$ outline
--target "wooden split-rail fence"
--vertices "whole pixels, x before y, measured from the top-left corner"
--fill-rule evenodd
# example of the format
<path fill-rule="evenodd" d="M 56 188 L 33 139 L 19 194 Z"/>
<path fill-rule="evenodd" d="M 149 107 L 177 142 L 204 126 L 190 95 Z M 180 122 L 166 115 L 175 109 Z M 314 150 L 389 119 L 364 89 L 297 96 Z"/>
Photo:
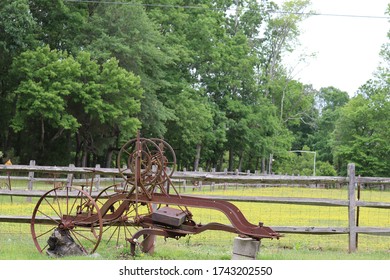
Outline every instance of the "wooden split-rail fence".
<path fill-rule="evenodd" d="M 344 185 L 348 185 L 348 197 L 344 199 L 281 197 L 260 196 L 254 197 L 232 196 L 201 196 L 219 200 L 261 203 L 271 203 L 305 205 L 348 207 L 348 227 L 282 226 L 271 226 L 276 231 L 282 233 L 315 234 L 349 234 L 349 252 L 355 252 L 357 248 L 358 234 L 390 235 L 390 228 L 384 227 L 364 227 L 359 225 L 358 208 L 363 207 L 390 209 L 390 202 L 381 202 L 361 201 L 357 192 L 358 186 L 367 184 L 372 185 L 390 185 L 390 178 L 356 177 L 354 164 L 348 164 L 348 177 L 326 176 L 298 176 L 276 175 L 266 175 L 234 172 L 230 174 L 226 172 L 191 172 L 187 171 L 175 172 L 171 178 L 175 181 L 179 181 L 182 188 L 190 187 L 194 188 L 209 185 L 211 189 L 221 184 L 264 185 Z M 97 166 L 93 168 L 82 168 L 71 165 L 67 167 L 47 166 L 37 166 L 33 160 L 29 165 L 0 165 L 0 179 L 7 183 L 17 179 L 27 180 L 27 190 L 14 190 L 9 187 L 0 189 L 0 195 L 32 197 L 40 197 L 46 192 L 34 190 L 34 182 L 45 181 L 55 182 L 65 185 L 77 184 L 82 185 L 92 185 L 98 191 L 101 183 L 106 180 L 112 180 L 120 177 L 118 169 L 101 168 Z M 25 223 L 30 223 L 30 217 L 0 216 L 0 222 Z M 38 173 L 47 174 L 54 174 L 53 178 L 41 178 L 34 175 Z M 67 174 L 66 178 L 61 179 L 55 178 L 61 174 Z M 12 174 L 22 174 L 27 173 L 27 177 L 16 176 Z M 83 179 L 74 179 L 78 177 L 83 177 Z"/>

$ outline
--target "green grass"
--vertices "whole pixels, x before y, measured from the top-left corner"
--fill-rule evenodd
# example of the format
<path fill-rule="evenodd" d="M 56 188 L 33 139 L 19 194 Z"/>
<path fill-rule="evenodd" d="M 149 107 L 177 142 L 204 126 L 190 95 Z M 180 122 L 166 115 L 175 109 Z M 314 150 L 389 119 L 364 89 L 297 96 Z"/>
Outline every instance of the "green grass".
<path fill-rule="evenodd" d="M 390 259 L 390 236 L 381 236 L 359 235 L 359 249 L 357 253 L 348 254 L 348 235 L 318 235 L 287 234 L 278 240 L 263 239 L 258 259 L 275 260 L 333 260 L 344 259 L 353 260 L 357 259 L 370 260 Z M 265 226 L 301 226 L 348 227 L 348 216 L 346 207 L 330 207 L 287 205 L 267 203 L 247 203 L 241 202 L 236 204 L 250 222 L 256 224 L 261 220 Z M 136 259 L 149 259 L 158 260 L 162 259 L 183 260 L 219 260 L 230 259 L 234 235 L 229 233 L 209 231 L 198 235 L 188 236 L 178 240 L 169 239 L 165 242 L 163 238 L 159 237 L 154 255 L 138 253 Z M 48 257 L 38 253 L 32 241 L 29 225 L 23 224 L 1 223 L 0 228 L 0 259 L 20 259 L 24 260 L 37 259 L 48 259 Z M 291 187 L 273 187 L 271 188 L 239 188 L 217 189 L 211 193 L 206 187 L 203 191 L 187 192 L 186 194 L 234 195 L 239 196 L 311 197 L 341 199 L 346 199 L 348 192 L 344 189 L 318 189 Z M 25 197 L 13 197 L 13 204 L 8 196 L 0 196 L 0 215 L 12 215 L 31 216 L 33 209 L 38 198 L 33 198 L 31 202 L 27 202 Z M 390 227 L 390 211 L 385 209 L 362 208 L 360 214 L 360 225 L 367 226 Z M 89 259 L 93 258 L 106 260 L 123 259 L 131 259 L 128 249 L 111 247 L 101 242 L 94 256 L 82 257 L 73 257 L 69 259 Z M 229 223 L 226 217 L 218 211 L 211 211 L 207 209 L 191 208 L 195 222 L 205 224 L 209 222 Z M 390 192 L 366 190 L 362 192 L 362 200 L 390 202 Z M 124 240 L 122 245 L 127 244 Z"/>
<path fill-rule="evenodd" d="M 62 259 L 69 260 L 89 260 L 93 259 L 102 260 L 118 260 L 122 259 L 141 260 L 227 260 L 231 259 L 232 253 L 232 247 L 234 235 L 231 235 L 231 242 L 217 245 L 205 244 L 192 241 L 191 238 L 186 237 L 180 240 L 167 239 L 167 241 L 158 236 L 154 254 L 146 254 L 138 251 L 135 257 L 131 256 L 128 248 L 120 248 L 101 246 L 96 253 L 90 256 L 83 256 L 67 257 Z M 281 247 L 276 244 L 271 246 L 268 244 L 263 244 L 260 249 L 256 259 L 263 260 L 389 260 L 389 250 L 385 251 L 368 251 L 358 252 L 350 254 L 346 250 L 336 249 L 338 248 L 325 250 L 321 248 L 293 247 Z M 6 240 L 4 235 L 1 235 L 0 248 L 0 260 L 46 260 L 53 259 L 43 254 L 39 254 L 33 245 L 28 235 L 25 234 L 21 235 L 14 235 Z"/>

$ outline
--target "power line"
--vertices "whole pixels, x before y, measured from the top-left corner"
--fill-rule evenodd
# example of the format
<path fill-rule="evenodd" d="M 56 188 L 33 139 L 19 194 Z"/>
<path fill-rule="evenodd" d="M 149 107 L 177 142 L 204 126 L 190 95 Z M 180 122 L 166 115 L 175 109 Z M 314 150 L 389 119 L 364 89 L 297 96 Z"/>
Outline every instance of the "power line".
<path fill-rule="evenodd" d="M 269 12 L 273 13 L 286 14 L 295 14 L 299 15 L 316 16 L 321 16 L 338 17 L 342 17 L 359 18 L 378 19 L 385 19 L 390 20 L 390 17 L 388 16 L 384 16 L 366 15 L 362 15 L 344 14 L 340 14 L 320 13 L 297 13 L 292 12 L 280 11 L 270 10 Z"/>
<path fill-rule="evenodd" d="M 91 0 L 63 0 L 64 2 L 83 3 L 91 3 L 113 5 L 120 5 L 137 6 L 150 7 L 171 8 L 194 9 L 224 10 L 221 8 L 210 7 L 200 6 L 181 5 L 163 4 L 154 4 L 126 2 L 121 1 Z M 365 15 L 343 14 L 326 13 L 300 12 L 294 12 L 275 10 L 268 10 L 267 12 L 279 14 L 290 14 L 312 16 L 316 16 L 339 17 L 359 18 L 374 19 L 383 19 L 390 20 L 389 16 Z M 229 10 L 235 10 L 238 8 L 230 8 Z"/>

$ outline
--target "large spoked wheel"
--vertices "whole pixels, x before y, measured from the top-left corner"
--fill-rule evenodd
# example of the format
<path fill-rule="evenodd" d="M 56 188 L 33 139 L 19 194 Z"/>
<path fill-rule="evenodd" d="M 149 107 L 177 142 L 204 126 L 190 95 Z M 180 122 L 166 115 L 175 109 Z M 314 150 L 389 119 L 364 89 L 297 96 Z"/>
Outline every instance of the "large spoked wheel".
<path fill-rule="evenodd" d="M 102 237 L 103 227 L 102 215 L 98 206 L 92 197 L 86 192 L 80 189 L 73 187 L 59 187 L 51 190 L 44 194 L 38 201 L 34 209 L 31 222 L 31 232 L 34 243 L 39 252 L 42 253 L 49 248 L 48 240 L 56 229 L 62 232 L 66 232 L 80 249 L 85 254 L 90 254 L 94 252 L 98 246 Z"/>
<path fill-rule="evenodd" d="M 136 232 L 141 229 L 140 220 L 142 216 L 149 215 L 152 213 L 152 205 L 148 203 L 136 203 L 119 194 L 124 192 L 117 186 L 111 186 L 102 190 L 96 198 L 96 202 L 100 208 L 104 211 L 103 216 L 103 233 L 101 243 L 102 246 L 121 248 L 131 246 L 127 240 L 131 239 Z"/>
<path fill-rule="evenodd" d="M 131 140 L 124 145 L 119 152 L 117 160 L 117 166 L 122 177 L 130 184 L 141 183 L 144 187 L 153 184 L 159 178 L 162 171 L 161 160 L 163 157 L 162 153 L 158 145 L 154 142 L 148 139 L 142 138 Z M 136 183 L 136 176 L 138 175 L 138 180 Z M 135 173 L 139 171 L 139 174 Z"/>

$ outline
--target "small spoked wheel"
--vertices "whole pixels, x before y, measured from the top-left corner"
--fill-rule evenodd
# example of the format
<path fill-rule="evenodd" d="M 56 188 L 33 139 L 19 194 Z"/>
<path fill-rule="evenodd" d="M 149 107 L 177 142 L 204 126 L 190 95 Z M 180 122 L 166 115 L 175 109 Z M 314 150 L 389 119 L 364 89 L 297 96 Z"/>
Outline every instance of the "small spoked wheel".
<path fill-rule="evenodd" d="M 160 164 L 162 168 L 162 172 L 160 178 L 157 180 L 157 184 L 161 184 L 166 183 L 164 182 L 168 180 L 168 178 L 172 176 L 176 168 L 176 156 L 174 151 L 172 147 L 165 141 L 161 139 L 156 138 L 152 138 L 151 140 L 158 145 L 162 155 L 161 162 Z"/>
<path fill-rule="evenodd" d="M 34 243 L 40 253 L 47 251 L 53 250 L 53 242 L 49 241 L 57 234 L 66 235 L 68 241 L 71 240 L 82 254 L 92 254 L 97 248 L 101 240 L 103 229 L 103 222 L 100 210 L 94 199 L 86 191 L 73 187 L 59 187 L 46 192 L 38 201 L 34 209 L 31 221 L 31 232 Z"/>
<path fill-rule="evenodd" d="M 163 156 L 160 149 L 157 144 L 150 140 L 143 138 L 131 140 L 124 145 L 119 152 L 117 160 L 117 166 L 121 175 L 125 180 L 127 182 L 131 184 L 139 183 L 145 186 L 153 184 L 160 176 L 162 171 L 161 160 Z M 137 177 L 138 182 L 135 181 Z"/>

